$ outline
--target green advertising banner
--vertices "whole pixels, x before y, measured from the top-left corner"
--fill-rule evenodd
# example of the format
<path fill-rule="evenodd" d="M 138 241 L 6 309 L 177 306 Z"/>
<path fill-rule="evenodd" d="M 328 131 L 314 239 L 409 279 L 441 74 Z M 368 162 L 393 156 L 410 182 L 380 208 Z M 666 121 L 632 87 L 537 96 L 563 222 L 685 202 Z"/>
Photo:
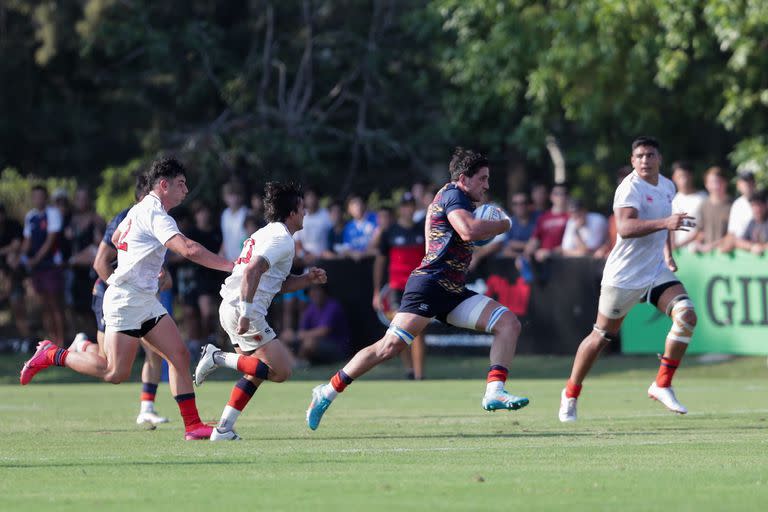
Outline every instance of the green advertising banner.
<path fill-rule="evenodd" d="M 677 276 L 685 286 L 696 307 L 698 322 L 688 353 L 723 353 L 745 355 L 768 355 L 768 256 L 758 256 L 738 250 L 732 254 L 693 254 L 688 251 L 678 251 L 675 256 L 678 267 Z M 664 341 L 672 321 L 647 303 L 632 308 L 621 329 L 622 351 L 626 353 L 663 353 Z"/>

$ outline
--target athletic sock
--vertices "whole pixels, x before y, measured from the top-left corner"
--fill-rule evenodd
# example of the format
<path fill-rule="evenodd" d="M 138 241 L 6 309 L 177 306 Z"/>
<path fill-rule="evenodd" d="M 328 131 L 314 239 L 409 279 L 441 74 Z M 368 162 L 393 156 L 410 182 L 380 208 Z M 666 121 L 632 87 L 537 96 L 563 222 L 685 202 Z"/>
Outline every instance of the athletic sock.
<path fill-rule="evenodd" d="M 46 356 L 51 364 L 57 366 L 65 366 L 66 359 L 68 355 L 68 350 L 59 347 L 53 346 L 46 351 Z"/>
<path fill-rule="evenodd" d="M 262 380 L 267 380 L 269 370 L 269 366 L 259 359 L 255 357 L 251 356 L 240 355 L 237 360 L 235 369 L 242 373 L 257 377 Z"/>
<path fill-rule="evenodd" d="M 665 388 L 671 386 L 671 383 L 676 370 L 682 360 L 674 360 L 660 355 L 660 365 L 656 380 L 657 386 Z"/>
<path fill-rule="evenodd" d="M 140 412 L 154 412 L 154 404 L 156 393 L 158 386 L 157 384 L 146 382 L 142 382 L 142 391 L 140 397 L 141 403 L 141 407 Z"/>
<path fill-rule="evenodd" d="M 487 379 L 486 394 L 494 393 L 502 391 L 508 375 L 508 370 L 506 367 L 499 365 L 491 365 L 488 372 Z"/>
<path fill-rule="evenodd" d="M 566 388 L 565 396 L 568 398 L 578 398 L 582 389 L 583 385 L 576 385 L 569 379 L 566 384 Z"/>
<path fill-rule="evenodd" d="M 174 397 L 177 402 L 186 430 L 188 430 L 192 427 L 196 427 L 202 423 L 197 410 L 194 393 L 180 394 Z"/>
<path fill-rule="evenodd" d="M 343 370 L 339 370 L 331 379 L 329 383 L 324 390 L 326 397 L 331 399 L 335 398 L 336 394 L 343 392 L 348 385 L 352 383 L 354 379 L 347 375 Z"/>
<path fill-rule="evenodd" d="M 243 377 L 236 383 L 231 392 L 230 398 L 222 413 L 220 421 L 217 427 L 221 430 L 232 430 L 237 419 L 252 397 L 258 386 L 251 381 Z"/>

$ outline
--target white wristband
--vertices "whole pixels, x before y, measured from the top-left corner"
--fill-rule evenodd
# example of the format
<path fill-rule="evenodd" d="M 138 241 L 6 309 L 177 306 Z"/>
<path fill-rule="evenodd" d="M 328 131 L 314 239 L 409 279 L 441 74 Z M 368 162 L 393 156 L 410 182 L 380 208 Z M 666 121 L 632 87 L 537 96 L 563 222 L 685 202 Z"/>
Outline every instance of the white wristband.
<path fill-rule="evenodd" d="M 254 303 L 250 302 L 246 302 L 240 299 L 239 305 L 239 309 L 240 315 L 249 318 L 254 318 L 256 315 L 255 307 Z"/>

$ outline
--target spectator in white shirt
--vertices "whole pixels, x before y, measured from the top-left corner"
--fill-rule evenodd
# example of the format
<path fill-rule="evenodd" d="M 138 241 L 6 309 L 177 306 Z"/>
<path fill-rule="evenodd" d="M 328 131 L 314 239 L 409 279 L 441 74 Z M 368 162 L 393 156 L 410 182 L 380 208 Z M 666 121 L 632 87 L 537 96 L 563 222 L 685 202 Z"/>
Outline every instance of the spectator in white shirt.
<path fill-rule="evenodd" d="M 329 249 L 328 242 L 328 233 L 333 225 L 327 209 L 320 207 L 318 194 L 314 189 L 308 188 L 304 191 L 304 197 L 305 215 L 302 229 L 294 234 L 294 238 L 297 244 L 296 251 L 297 256 L 302 259 L 305 264 L 310 265 L 322 257 L 323 253 Z"/>
<path fill-rule="evenodd" d="M 570 215 L 566 225 L 561 247 L 563 255 L 567 257 L 581 257 L 593 254 L 605 241 L 607 234 L 607 222 L 605 217 L 598 213 L 588 212 L 582 201 L 578 199 L 570 199 L 568 210 Z"/>
<path fill-rule="evenodd" d="M 693 168 L 688 162 L 675 162 L 672 166 L 672 180 L 675 184 L 677 191 L 672 201 L 672 205 L 673 213 L 687 213 L 689 216 L 699 220 L 702 205 L 706 199 L 706 193 L 703 191 L 695 190 Z M 698 227 L 693 227 L 688 231 L 675 231 L 672 238 L 675 248 L 679 248 L 687 246 L 693 242 L 697 237 L 698 231 Z"/>
<path fill-rule="evenodd" d="M 749 199 L 755 191 L 756 188 L 754 174 L 748 170 L 737 174 L 736 186 L 740 196 L 736 199 L 732 205 L 729 218 L 728 229 L 728 233 L 736 237 L 743 237 L 746 229 L 753 216 L 752 210 Z"/>
<path fill-rule="evenodd" d="M 245 218 L 248 213 L 248 209 L 244 203 L 243 184 L 232 181 L 224 184 L 223 189 L 223 197 L 224 201 L 227 206 L 221 214 L 221 229 L 223 242 L 221 255 L 229 261 L 233 261 L 239 257 L 242 247 L 243 240 L 250 234 L 245 231 L 244 224 Z"/>

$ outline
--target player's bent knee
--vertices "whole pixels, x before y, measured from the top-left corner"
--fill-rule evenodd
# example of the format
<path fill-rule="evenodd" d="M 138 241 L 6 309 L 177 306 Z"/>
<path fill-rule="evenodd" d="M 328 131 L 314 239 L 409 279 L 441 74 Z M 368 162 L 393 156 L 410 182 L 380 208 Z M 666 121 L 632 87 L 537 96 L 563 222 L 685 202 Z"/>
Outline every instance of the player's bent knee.
<path fill-rule="evenodd" d="M 594 324 L 592 333 L 597 339 L 600 348 L 604 347 L 612 342 L 616 341 L 618 335 L 615 333 L 611 333 L 601 328 L 596 324 Z"/>
<path fill-rule="evenodd" d="M 377 358 L 383 360 L 388 360 L 399 354 L 407 345 L 399 338 L 390 336 L 387 336 L 375 344 L 375 353 Z"/>
<path fill-rule="evenodd" d="M 130 377 L 130 371 L 110 370 L 104 377 L 104 381 L 108 383 L 117 384 L 127 381 Z"/>
<path fill-rule="evenodd" d="M 697 315 L 696 315 L 693 302 L 684 294 L 673 299 L 668 307 L 668 313 L 672 320 L 672 326 L 669 333 L 668 338 L 674 341 L 687 344 L 691 341 L 692 335 L 697 322 Z"/>
<path fill-rule="evenodd" d="M 292 368 L 270 368 L 269 380 L 276 383 L 284 382 L 290 379 L 292 375 Z"/>
<path fill-rule="evenodd" d="M 489 329 L 493 334 L 516 339 L 519 335 L 521 331 L 521 324 L 517 316 L 507 310 L 493 323 L 495 324 Z"/>

